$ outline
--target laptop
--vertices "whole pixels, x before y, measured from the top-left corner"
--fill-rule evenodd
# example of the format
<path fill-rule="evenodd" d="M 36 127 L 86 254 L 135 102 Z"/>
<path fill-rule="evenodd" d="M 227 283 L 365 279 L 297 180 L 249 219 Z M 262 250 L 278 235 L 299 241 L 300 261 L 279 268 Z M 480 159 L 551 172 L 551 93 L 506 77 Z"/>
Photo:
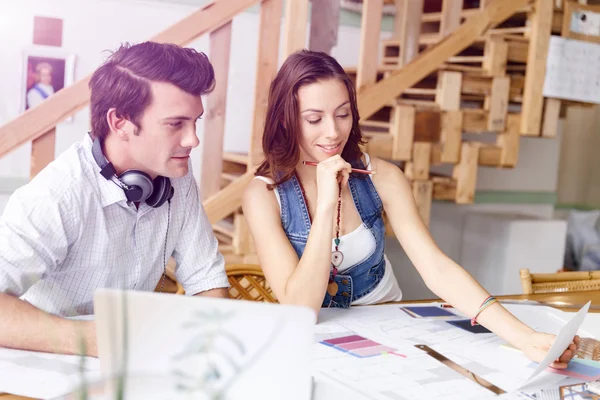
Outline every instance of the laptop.
<path fill-rule="evenodd" d="M 159 399 L 192 398 L 310 400 L 312 387 L 309 361 L 315 318 L 314 311 L 304 307 L 226 299 L 182 296 L 148 292 L 101 289 L 95 293 L 94 302 L 98 350 L 102 374 L 105 378 L 125 376 L 125 398 Z"/>

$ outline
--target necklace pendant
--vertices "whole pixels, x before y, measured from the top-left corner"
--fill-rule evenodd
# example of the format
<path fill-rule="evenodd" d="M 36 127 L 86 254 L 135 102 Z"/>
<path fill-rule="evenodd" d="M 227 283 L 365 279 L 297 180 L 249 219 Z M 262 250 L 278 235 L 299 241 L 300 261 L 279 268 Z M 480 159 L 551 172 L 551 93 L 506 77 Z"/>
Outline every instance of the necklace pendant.
<path fill-rule="evenodd" d="M 327 287 L 327 293 L 332 297 L 336 295 L 338 290 L 338 284 L 334 281 L 333 281 L 329 283 Z"/>
<path fill-rule="evenodd" d="M 342 264 L 344 257 L 342 252 L 340 251 L 333 251 L 331 257 L 331 262 L 333 266 L 337 268 L 338 267 Z"/>

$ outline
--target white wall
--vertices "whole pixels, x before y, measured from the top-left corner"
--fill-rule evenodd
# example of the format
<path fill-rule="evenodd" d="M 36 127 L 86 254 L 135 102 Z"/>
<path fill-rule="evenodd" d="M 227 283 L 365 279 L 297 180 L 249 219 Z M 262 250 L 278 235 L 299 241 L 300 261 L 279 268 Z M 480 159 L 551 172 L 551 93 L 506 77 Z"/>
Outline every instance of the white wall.
<path fill-rule="evenodd" d="M 77 55 L 75 80 L 81 78 L 95 69 L 103 60 L 103 51 L 114 49 L 124 41 L 136 42 L 143 41 L 192 12 L 194 8 L 155 2 L 104 0 L 88 0 L 84 3 L 79 0 L 20 0 L 20 2 L 0 2 L 0 38 L 11 38 L 0 42 L 0 88 L 0 122 L 10 120 L 18 115 L 22 72 L 22 52 L 32 43 L 33 15 L 62 18 L 64 22 L 63 49 Z M 256 50 L 258 35 L 258 14 L 249 12 L 234 18 L 227 107 L 226 131 L 223 148 L 227 151 L 246 152 L 249 145 L 256 66 Z M 518 166 L 515 170 L 479 169 L 478 189 L 487 190 L 555 192 L 560 141 L 544 139 L 522 139 Z M 548 218 L 552 216 L 552 205 L 497 205 L 489 204 L 462 206 L 435 202 L 432 209 L 431 231 L 438 245 L 454 260 L 459 260 L 465 214 L 476 210 L 529 212 Z M 387 252 L 407 298 L 426 298 L 431 296 L 395 239 L 389 239 Z M 29 175 L 30 145 L 28 144 L 0 160 L 0 193 L 3 178 L 20 178 L 26 181 Z M 338 43 L 333 52 L 343 66 L 352 66 L 357 64 L 360 33 L 358 28 L 341 26 L 338 37 Z M 87 130 L 89 114 L 87 110 L 77 113 L 73 122 L 60 125 L 57 130 L 56 154 L 62 153 L 71 143 L 79 140 Z M 196 149 L 192 154 L 195 176 L 200 177 L 201 149 Z M 208 53 L 208 39 L 204 37 L 194 43 L 193 47 Z M 0 198 L 0 212 L 6 196 Z M 200 123 L 199 134 L 204 134 Z"/>

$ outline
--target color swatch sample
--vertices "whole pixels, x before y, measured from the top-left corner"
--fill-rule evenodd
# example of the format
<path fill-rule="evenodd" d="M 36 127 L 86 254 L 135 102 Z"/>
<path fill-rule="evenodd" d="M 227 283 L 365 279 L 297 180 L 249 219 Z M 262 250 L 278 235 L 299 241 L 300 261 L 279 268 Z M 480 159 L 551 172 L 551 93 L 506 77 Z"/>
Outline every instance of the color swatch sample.
<path fill-rule="evenodd" d="M 429 318 L 452 317 L 456 317 L 456 314 L 449 311 L 440 307 L 434 306 L 412 306 L 410 307 L 401 307 L 401 311 L 402 310 L 411 316 L 415 318 Z"/>
<path fill-rule="evenodd" d="M 467 331 L 473 333 L 479 334 L 480 333 L 492 333 L 486 328 L 478 324 L 474 326 L 471 326 L 471 322 L 468 318 L 464 320 L 446 321 L 447 323 Z"/>
<path fill-rule="evenodd" d="M 333 338 L 321 341 L 320 343 L 359 358 L 373 357 L 388 354 L 405 358 L 405 355 L 395 352 L 396 349 L 381 344 L 358 335 L 351 335 L 349 336 Z"/>
<path fill-rule="evenodd" d="M 586 360 L 581 360 L 577 358 L 573 358 L 569 363 L 566 369 L 557 369 L 549 367 L 546 371 L 571 377 L 589 382 L 595 381 L 600 379 L 600 367 L 597 362 Z M 538 363 L 533 363 L 528 366 L 532 368 L 537 367 Z"/>

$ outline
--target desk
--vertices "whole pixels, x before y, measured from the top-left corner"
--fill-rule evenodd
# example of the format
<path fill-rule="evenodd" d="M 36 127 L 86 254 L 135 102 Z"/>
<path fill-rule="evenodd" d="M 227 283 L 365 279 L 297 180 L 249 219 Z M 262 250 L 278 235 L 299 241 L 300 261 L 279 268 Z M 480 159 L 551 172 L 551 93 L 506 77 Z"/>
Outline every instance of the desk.
<path fill-rule="evenodd" d="M 593 305 L 600 306 L 600 292 L 594 291 L 589 291 L 587 292 L 574 292 L 550 294 L 515 295 L 505 296 L 499 296 L 500 299 L 533 300 L 548 304 L 564 311 L 571 312 L 577 311 L 577 308 L 567 306 L 572 305 L 583 305 L 591 300 Z M 33 399 L 7 394 L 0 394 L 0 400 L 33 400 Z M 409 301 L 399 302 L 399 304 L 404 303 L 431 302 L 433 300 L 425 300 L 423 301 Z M 568 307 L 555 306 L 555 303 L 563 304 Z M 590 312 L 600 312 L 600 310 L 590 310 Z"/>

